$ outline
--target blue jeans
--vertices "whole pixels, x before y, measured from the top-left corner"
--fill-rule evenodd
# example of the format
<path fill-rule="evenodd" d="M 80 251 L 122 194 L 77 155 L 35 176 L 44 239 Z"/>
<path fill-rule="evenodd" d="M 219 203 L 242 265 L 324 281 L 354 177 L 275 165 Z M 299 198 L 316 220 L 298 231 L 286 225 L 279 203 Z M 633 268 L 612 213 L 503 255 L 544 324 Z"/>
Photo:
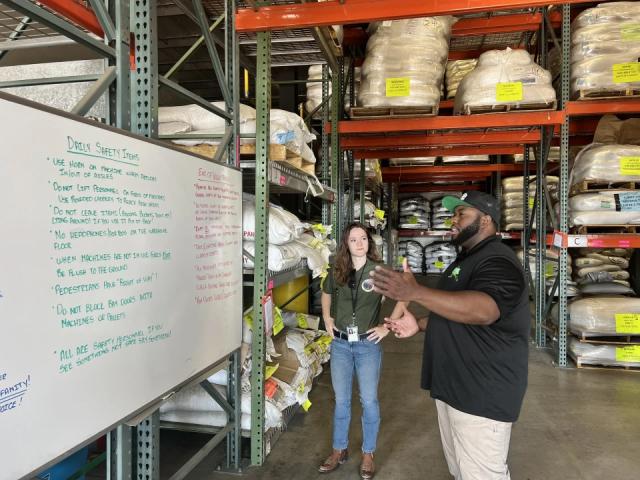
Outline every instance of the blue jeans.
<path fill-rule="evenodd" d="M 363 442 L 362 449 L 363 453 L 373 453 L 375 449 L 380 422 L 380 414 L 377 393 L 382 361 L 382 350 L 381 345 L 364 339 L 360 341 L 351 343 L 339 338 L 335 338 L 331 344 L 331 360 L 330 364 L 332 383 L 335 395 L 335 404 L 333 431 L 333 448 L 337 450 L 347 449 L 351 410 L 352 389 L 354 370 L 358 380 L 358 385 L 363 414 L 362 419 Z"/>

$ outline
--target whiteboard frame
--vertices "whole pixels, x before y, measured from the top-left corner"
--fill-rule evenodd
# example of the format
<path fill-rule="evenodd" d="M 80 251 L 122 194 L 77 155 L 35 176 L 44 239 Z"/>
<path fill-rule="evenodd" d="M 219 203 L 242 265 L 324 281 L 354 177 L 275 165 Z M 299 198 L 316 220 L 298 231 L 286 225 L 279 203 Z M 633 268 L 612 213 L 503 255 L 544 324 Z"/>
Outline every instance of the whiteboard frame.
<path fill-rule="evenodd" d="M 213 370 L 222 363 L 228 360 L 232 353 L 240 349 L 242 341 L 241 339 L 239 344 L 232 346 L 228 353 L 224 354 L 208 366 L 164 392 L 153 400 L 138 408 L 133 412 L 103 430 L 96 433 L 87 440 L 81 442 L 75 447 L 52 459 L 43 465 L 37 467 L 18 480 L 31 479 L 35 475 L 53 466 L 70 455 L 83 448 L 114 429 L 115 427 L 158 407 L 167 398 L 181 389 L 205 377 L 207 373 Z M 241 172 L 241 168 L 222 162 L 215 162 L 210 158 L 180 148 L 159 140 L 141 136 L 128 131 L 104 124 L 64 111 L 7 93 L 0 91 L 0 100 L 11 102 L 60 117 L 85 124 L 89 126 L 101 129 L 171 150 L 181 154 L 188 155 L 232 170 Z M 238 264 L 242 271 L 242 252 L 240 249 Z M 243 320 L 240 318 L 228 320 L 236 322 Z M 236 419 L 238 429 L 240 419 Z M 243 289 L 240 289 L 240 295 L 243 296 Z"/>

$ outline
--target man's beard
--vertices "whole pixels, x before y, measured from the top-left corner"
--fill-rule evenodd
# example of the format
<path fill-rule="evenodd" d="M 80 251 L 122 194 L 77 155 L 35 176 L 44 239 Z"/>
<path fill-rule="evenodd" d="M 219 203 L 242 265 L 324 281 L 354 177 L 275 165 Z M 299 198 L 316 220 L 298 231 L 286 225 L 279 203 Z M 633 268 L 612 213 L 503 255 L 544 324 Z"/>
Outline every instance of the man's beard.
<path fill-rule="evenodd" d="M 452 239 L 452 243 L 457 246 L 459 246 L 463 244 L 470 239 L 479 232 L 480 228 L 480 222 L 481 218 L 479 215 L 474 222 L 459 231 L 458 235 Z"/>

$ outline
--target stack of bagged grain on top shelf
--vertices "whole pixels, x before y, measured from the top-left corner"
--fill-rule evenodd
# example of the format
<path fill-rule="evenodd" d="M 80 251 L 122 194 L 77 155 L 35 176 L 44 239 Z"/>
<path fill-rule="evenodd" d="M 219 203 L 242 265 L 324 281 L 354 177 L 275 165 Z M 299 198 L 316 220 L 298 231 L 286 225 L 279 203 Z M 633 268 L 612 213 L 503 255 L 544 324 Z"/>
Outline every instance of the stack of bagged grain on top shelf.
<path fill-rule="evenodd" d="M 455 21 L 454 17 L 442 16 L 375 22 L 370 25 L 371 36 L 367 42 L 365 60 L 362 66 L 362 78 L 358 104 L 364 107 L 430 107 L 437 109 L 441 95 L 442 84 L 449 46 L 451 27 Z"/>
<path fill-rule="evenodd" d="M 212 157 L 216 147 L 220 142 L 219 138 L 205 138 L 204 135 L 224 135 L 226 128 L 225 119 L 197 105 L 185 105 L 173 107 L 160 107 L 158 114 L 158 129 L 160 135 L 171 135 L 188 134 L 188 138 L 170 140 L 175 144 L 183 146 L 191 151 Z M 316 160 L 315 156 L 308 144 L 317 138 L 309 130 L 301 117 L 294 113 L 272 108 L 270 112 L 270 131 L 269 142 L 273 145 L 283 145 L 287 151 L 286 156 L 278 160 L 287 162 L 313 176 Z M 240 145 L 254 145 L 256 129 L 256 111 L 251 107 L 241 104 L 239 111 L 239 128 L 240 134 L 254 135 L 254 138 L 240 138 Z M 222 102 L 213 102 L 214 106 L 224 110 L 226 105 Z M 199 134 L 204 136 L 198 139 Z"/>
<path fill-rule="evenodd" d="M 334 246 L 319 229 L 315 229 L 309 224 L 300 221 L 294 214 L 274 205 L 269 205 L 269 214 L 268 269 L 274 273 L 296 267 L 304 257 L 314 278 L 320 276 L 327 270 L 332 247 Z M 243 268 L 254 268 L 253 258 L 255 254 L 255 197 L 249 194 L 243 193 Z"/>
<path fill-rule="evenodd" d="M 430 201 L 421 196 L 415 196 L 400 200 L 399 205 L 399 229 L 417 229 L 430 230 Z"/>
<path fill-rule="evenodd" d="M 484 53 L 479 57 L 477 67 L 463 78 L 457 90 L 454 105 L 454 114 L 463 114 L 525 107 L 532 108 L 555 108 L 556 93 L 551 84 L 552 79 L 550 73 L 535 63 L 529 53 L 524 50 L 513 50 L 508 48 L 504 50 L 492 50 Z"/>
<path fill-rule="evenodd" d="M 445 76 L 446 92 L 446 99 L 455 98 L 459 86 L 461 82 L 467 74 L 474 70 L 478 62 L 478 59 L 468 59 L 464 60 L 447 61 Z"/>
<path fill-rule="evenodd" d="M 528 203 L 529 217 L 530 219 L 533 210 L 534 198 L 536 191 L 536 176 L 529 176 L 529 198 L 525 200 L 523 191 L 524 181 L 524 176 L 506 178 L 502 182 L 502 230 L 524 230 L 524 206 L 526 201 Z M 545 176 L 547 188 L 552 196 L 557 194 L 559 178 L 554 176 Z M 535 220 L 532 227 L 535 228 Z"/>
<path fill-rule="evenodd" d="M 587 9 L 577 16 L 571 26 L 571 62 L 571 87 L 576 97 L 583 98 L 622 95 L 640 92 L 640 79 L 632 73 L 637 67 L 640 56 L 639 26 L 640 22 L 640 2 L 613 2 L 601 4 L 594 8 Z"/>

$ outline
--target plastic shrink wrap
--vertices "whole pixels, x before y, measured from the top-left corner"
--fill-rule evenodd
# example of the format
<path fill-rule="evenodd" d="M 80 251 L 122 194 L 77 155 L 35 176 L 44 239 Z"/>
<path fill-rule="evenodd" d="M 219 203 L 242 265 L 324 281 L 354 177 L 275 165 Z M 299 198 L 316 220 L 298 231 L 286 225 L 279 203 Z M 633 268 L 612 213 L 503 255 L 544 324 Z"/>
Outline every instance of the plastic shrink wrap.
<path fill-rule="evenodd" d="M 576 157 L 570 178 L 570 183 L 575 184 L 585 180 L 604 182 L 640 182 L 640 145 L 605 145 L 593 144 L 583 148 Z"/>
<path fill-rule="evenodd" d="M 575 333 L 588 336 L 640 335 L 640 330 L 620 332 L 617 325 L 616 316 L 620 319 L 620 314 L 640 314 L 640 298 L 629 297 L 618 295 L 604 295 L 599 296 L 579 298 L 569 303 L 569 329 Z M 552 316 L 557 319 L 557 314 Z"/>
<path fill-rule="evenodd" d="M 515 105 L 524 104 L 540 104 L 553 102 L 556 98 L 556 94 L 551 84 L 551 73 L 534 63 L 530 55 L 525 50 L 513 50 L 508 48 L 504 50 L 493 50 L 483 53 L 479 58 L 477 67 L 462 80 L 458 88 L 454 105 L 454 113 L 458 114 L 469 113 L 469 109 L 476 107 L 484 107 L 505 104 Z M 522 98 L 498 99 L 498 84 L 506 83 L 522 83 Z"/>
<path fill-rule="evenodd" d="M 445 66 L 448 54 L 448 42 L 452 25 L 455 21 L 454 17 L 443 16 L 376 22 L 370 26 L 371 36 L 367 44 L 365 60 L 362 66 L 362 76 L 359 95 L 359 105 L 366 107 L 436 106 L 440 99 Z M 391 88 L 390 84 L 395 84 L 397 88 Z"/>

